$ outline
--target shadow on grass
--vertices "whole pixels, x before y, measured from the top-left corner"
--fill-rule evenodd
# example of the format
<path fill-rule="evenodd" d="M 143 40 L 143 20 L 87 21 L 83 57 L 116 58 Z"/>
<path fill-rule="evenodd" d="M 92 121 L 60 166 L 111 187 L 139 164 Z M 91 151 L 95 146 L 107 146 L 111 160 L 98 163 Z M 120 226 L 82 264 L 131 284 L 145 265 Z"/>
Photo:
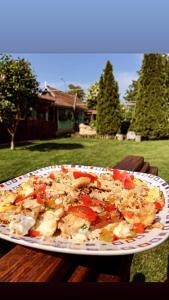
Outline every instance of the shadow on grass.
<path fill-rule="evenodd" d="M 61 150 L 70 150 L 84 148 L 83 145 L 76 143 L 52 143 L 48 142 L 48 143 L 37 144 L 28 146 L 29 147 L 25 147 L 26 150 L 33 151 L 38 151 L 42 152 L 44 151 Z"/>

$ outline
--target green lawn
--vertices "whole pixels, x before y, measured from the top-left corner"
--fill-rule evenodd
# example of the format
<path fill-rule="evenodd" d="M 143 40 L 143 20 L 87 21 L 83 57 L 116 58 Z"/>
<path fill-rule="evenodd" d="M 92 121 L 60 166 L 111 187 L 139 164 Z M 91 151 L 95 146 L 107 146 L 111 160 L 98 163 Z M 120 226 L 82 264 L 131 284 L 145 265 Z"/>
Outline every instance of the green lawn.
<path fill-rule="evenodd" d="M 77 138 L 63 138 L 46 141 L 40 141 L 34 142 L 28 145 L 18 147 L 13 151 L 6 148 L 0 150 L 0 180 L 5 180 L 6 178 L 18 176 L 24 173 L 41 167 L 59 163 L 67 164 L 66 163 L 102 166 L 112 166 L 127 155 L 143 155 L 147 161 L 159 168 L 159 175 L 167 181 L 169 182 L 169 155 L 168 157 L 169 149 L 169 141 L 148 141 L 139 143 L 128 141 L 123 141 L 123 142 L 111 140 L 94 139 L 90 138 L 88 139 L 76 137 Z"/>
<path fill-rule="evenodd" d="M 169 182 L 169 141 L 147 141 L 139 143 L 128 141 L 123 141 L 123 142 L 111 140 L 94 139 L 90 138 L 88 139 L 77 137 L 70 138 L 60 138 L 53 140 L 33 142 L 27 145 L 19 146 L 13 151 L 9 149 L 5 148 L 0 149 L 0 180 L 4 180 L 8 178 L 15 177 L 41 167 L 56 164 L 78 164 L 98 166 L 112 166 L 123 158 L 128 155 L 139 155 L 144 156 L 145 160 L 149 162 L 153 165 L 159 167 L 159 176 Z M 135 274 L 140 273 L 144 275 L 146 281 L 167 281 L 168 269 L 169 241 L 166 242 L 152 250 L 144 252 L 140 254 L 134 255 L 131 267 L 131 279 L 132 281 Z"/>

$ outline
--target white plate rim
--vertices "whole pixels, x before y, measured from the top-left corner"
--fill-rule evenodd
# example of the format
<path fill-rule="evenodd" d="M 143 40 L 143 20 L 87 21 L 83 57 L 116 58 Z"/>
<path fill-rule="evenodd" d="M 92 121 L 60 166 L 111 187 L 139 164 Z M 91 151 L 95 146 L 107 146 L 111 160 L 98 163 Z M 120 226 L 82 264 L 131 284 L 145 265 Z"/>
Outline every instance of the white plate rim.
<path fill-rule="evenodd" d="M 121 250 L 123 249 L 110 249 L 115 245 L 119 242 L 118 241 L 113 243 L 100 242 L 90 241 L 87 243 L 80 243 L 73 242 L 69 240 L 57 239 L 55 243 L 67 244 L 71 243 L 76 246 L 75 248 L 71 248 L 62 246 L 56 246 L 46 245 L 42 240 L 40 241 L 35 238 L 26 238 L 30 240 L 30 241 L 25 240 L 25 237 L 20 237 L 13 235 L 4 234 L 1 229 L 6 227 L 3 225 L 0 226 L 0 238 L 1 238 L 10 242 L 37 249 L 55 252 L 82 255 L 110 256 L 117 255 L 125 255 L 137 253 L 149 250 L 159 245 L 169 238 L 169 184 L 162 179 L 158 176 L 153 175 L 139 172 L 127 171 L 129 174 L 133 174 L 135 176 L 151 183 L 156 183 L 160 188 L 163 192 L 165 197 L 165 211 L 163 208 L 163 213 L 165 213 L 167 222 L 165 225 L 166 226 L 165 233 L 162 238 L 157 238 L 155 234 L 154 239 L 158 239 L 158 241 L 151 243 L 148 242 L 148 244 L 142 247 L 132 248 L 132 241 L 127 249 Z M 61 165 L 55 165 L 42 168 L 36 170 L 17 177 L 5 182 L 0 185 L 0 189 L 15 187 L 20 183 L 26 180 L 30 176 L 39 173 L 44 175 L 49 173 L 53 170 L 60 170 Z M 108 171 L 108 168 L 104 167 L 100 167 L 79 165 L 70 165 L 64 164 L 64 166 L 68 168 L 72 167 L 80 170 L 93 172 L 100 173 Z M 94 247 L 100 247 L 104 244 L 107 250 L 97 249 L 89 249 L 92 247 L 90 245 L 94 245 Z M 81 246 L 84 248 L 84 244 L 89 244 L 89 246 L 87 249 L 82 249 Z M 163 231 L 161 230 L 157 230 L 159 233 L 158 237 Z M 122 242 L 126 245 L 126 240 Z M 77 247 L 77 244 L 79 244 L 80 248 Z M 142 245 L 146 244 L 145 241 Z"/>

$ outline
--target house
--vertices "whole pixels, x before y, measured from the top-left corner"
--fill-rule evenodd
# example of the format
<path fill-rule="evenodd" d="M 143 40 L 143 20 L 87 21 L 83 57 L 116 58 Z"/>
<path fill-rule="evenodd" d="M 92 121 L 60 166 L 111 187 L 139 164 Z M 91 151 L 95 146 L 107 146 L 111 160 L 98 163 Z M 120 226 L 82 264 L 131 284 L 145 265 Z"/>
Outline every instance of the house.
<path fill-rule="evenodd" d="M 38 94 L 35 104 L 31 107 L 29 115 L 27 119 L 22 119 L 19 124 L 18 127 L 15 140 L 19 141 L 24 140 L 41 139 L 54 138 L 59 135 L 65 133 L 70 133 L 78 130 L 79 124 L 84 122 L 87 110 L 87 107 L 84 102 L 83 104 L 77 96 L 73 96 L 68 94 L 48 85 L 47 85 L 45 89 Z M 8 142 L 10 139 L 9 135 L 4 127 L 0 125 L 0 143 Z"/>
<path fill-rule="evenodd" d="M 78 128 L 79 124 L 84 122 L 86 113 L 87 112 L 87 108 L 86 104 L 81 102 L 79 98 L 75 95 L 70 95 L 67 93 L 58 90 L 48 85 L 47 85 L 44 91 L 40 92 L 42 93 L 38 95 L 38 97 L 42 102 L 50 103 L 50 106 L 46 109 L 45 114 L 43 117 L 46 121 L 50 121 L 55 123 L 56 129 L 56 133 L 57 135 L 64 132 L 71 132 Z"/>
<path fill-rule="evenodd" d="M 88 123 L 95 121 L 96 119 L 97 112 L 96 109 L 88 109 L 86 113 L 86 117 L 88 121 Z"/>

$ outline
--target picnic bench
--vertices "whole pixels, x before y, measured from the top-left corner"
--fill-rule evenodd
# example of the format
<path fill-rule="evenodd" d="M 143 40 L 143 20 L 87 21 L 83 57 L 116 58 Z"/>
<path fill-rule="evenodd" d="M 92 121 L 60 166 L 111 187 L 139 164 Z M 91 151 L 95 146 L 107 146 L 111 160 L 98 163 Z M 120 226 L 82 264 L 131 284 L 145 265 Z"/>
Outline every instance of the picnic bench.
<path fill-rule="evenodd" d="M 9 249 L 0 258 L 0 282 L 47 282 L 49 281 L 54 282 L 124 282 L 129 280 L 129 273 L 132 255 L 118 256 L 91 256 L 68 254 L 63 254 L 44 251 L 10 243 L 2 240 L 0 240 L 0 246 L 4 243 L 9 244 Z M 150 165 L 148 162 L 144 161 L 144 157 L 138 156 L 128 156 L 112 167 L 124 170 L 137 171 L 145 173 L 149 173 L 154 175 L 158 175 L 158 168 Z"/>

